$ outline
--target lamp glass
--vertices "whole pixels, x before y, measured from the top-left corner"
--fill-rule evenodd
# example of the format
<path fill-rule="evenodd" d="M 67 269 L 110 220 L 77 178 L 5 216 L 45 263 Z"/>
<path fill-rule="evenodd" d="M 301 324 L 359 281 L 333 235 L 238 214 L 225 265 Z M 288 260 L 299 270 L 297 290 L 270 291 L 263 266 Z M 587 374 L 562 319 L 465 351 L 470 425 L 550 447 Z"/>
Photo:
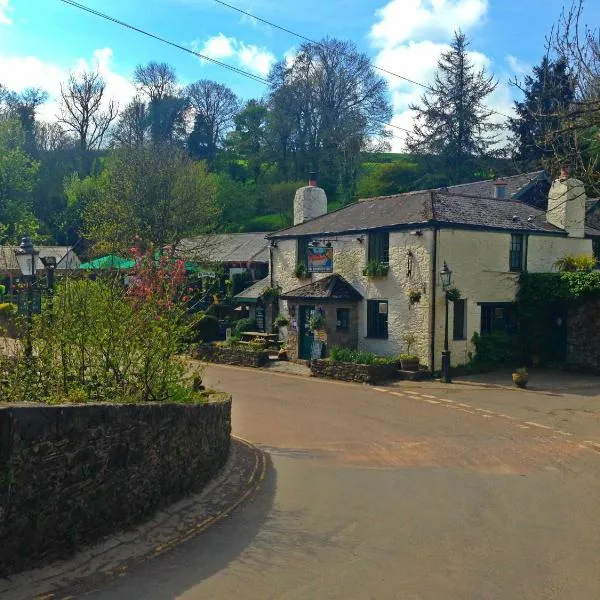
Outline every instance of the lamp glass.
<path fill-rule="evenodd" d="M 16 258 L 21 272 L 23 276 L 28 277 L 32 277 L 35 273 L 35 254 L 16 253 Z"/>
<path fill-rule="evenodd" d="M 451 282 L 452 272 L 444 261 L 444 265 L 440 273 L 440 276 L 443 288 L 446 289 L 450 286 Z"/>

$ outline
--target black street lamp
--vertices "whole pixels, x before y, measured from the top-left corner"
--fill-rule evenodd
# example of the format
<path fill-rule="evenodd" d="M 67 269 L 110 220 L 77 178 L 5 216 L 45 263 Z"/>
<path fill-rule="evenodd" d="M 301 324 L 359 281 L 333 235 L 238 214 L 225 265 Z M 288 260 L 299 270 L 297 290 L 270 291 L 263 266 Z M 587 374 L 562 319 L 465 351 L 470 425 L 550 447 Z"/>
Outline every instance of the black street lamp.
<path fill-rule="evenodd" d="M 451 383 L 450 371 L 451 357 L 451 353 L 449 349 L 449 304 L 448 291 L 451 284 L 452 272 L 444 260 L 443 268 L 440 272 L 440 276 L 443 289 L 445 293 L 445 325 L 444 346 L 444 350 L 442 354 L 442 372 L 441 379 L 443 383 Z"/>
<path fill-rule="evenodd" d="M 39 253 L 35 248 L 29 236 L 25 235 L 22 239 L 20 246 L 15 251 L 15 256 L 22 274 L 27 282 L 27 301 L 26 305 L 27 327 L 27 332 L 25 350 L 25 355 L 29 360 L 32 355 L 32 342 L 31 338 L 33 309 L 33 294 L 36 275 L 37 260 Z"/>

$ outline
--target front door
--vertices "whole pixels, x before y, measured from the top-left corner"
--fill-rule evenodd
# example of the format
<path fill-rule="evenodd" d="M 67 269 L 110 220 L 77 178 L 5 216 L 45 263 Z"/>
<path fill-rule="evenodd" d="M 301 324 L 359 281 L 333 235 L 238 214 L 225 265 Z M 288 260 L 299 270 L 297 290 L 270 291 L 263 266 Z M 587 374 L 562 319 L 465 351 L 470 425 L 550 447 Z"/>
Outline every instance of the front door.
<path fill-rule="evenodd" d="M 299 339 L 299 358 L 305 360 L 310 360 L 311 358 L 314 335 L 314 333 L 310 327 L 310 319 L 315 313 L 315 306 L 300 306 L 299 309 L 298 335 Z"/>

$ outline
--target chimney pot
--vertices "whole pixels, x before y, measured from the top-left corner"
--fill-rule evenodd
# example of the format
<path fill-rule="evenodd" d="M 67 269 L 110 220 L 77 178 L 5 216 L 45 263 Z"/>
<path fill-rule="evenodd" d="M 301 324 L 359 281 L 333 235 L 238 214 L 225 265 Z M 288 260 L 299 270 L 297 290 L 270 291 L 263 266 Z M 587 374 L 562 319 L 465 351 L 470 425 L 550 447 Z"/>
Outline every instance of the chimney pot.
<path fill-rule="evenodd" d="M 568 165 L 564 164 L 561 166 L 560 179 L 563 180 L 563 181 L 569 179 L 570 175 L 570 170 Z"/>
<path fill-rule="evenodd" d="M 494 198 L 499 199 L 507 199 L 507 182 L 502 180 L 496 180 L 494 183 Z"/>
<path fill-rule="evenodd" d="M 317 173 L 313 171 L 309 173 L 309 181 L 308 185 L 311 187 L 317 187 Z"/>

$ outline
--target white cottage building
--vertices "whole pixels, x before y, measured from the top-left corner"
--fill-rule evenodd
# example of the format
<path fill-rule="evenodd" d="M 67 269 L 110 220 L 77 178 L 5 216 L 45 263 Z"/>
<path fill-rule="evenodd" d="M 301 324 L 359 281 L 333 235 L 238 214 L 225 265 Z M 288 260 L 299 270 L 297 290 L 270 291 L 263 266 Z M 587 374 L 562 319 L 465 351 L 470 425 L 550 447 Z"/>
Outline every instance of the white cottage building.
<path fill-rule="evenodd" d="M 473 333 L 514 328 L 514 305 L 519 275 L 524 270 L 536 272 L 552 271 L 557 260 L 568 254 L 592 254 L 592 236 L 600 236 L 600 231 L 586 226 L 586 197 L 582 182 L 565 176 L 553 182 L 547 196 L 547 211 L 524 203 L 525 196 L 543 180 L 540 172 L 492 181 L 362 200 L 327 214 L 325 192 L 313 185 L 299 189 L 294 200 L 294 226 L 267 236 L 271 244 L 270 284 L 282 288 L 280 311 L 289 318 L 288 352 L 291 357 L 310 358 L 314 347 L 310 319 L 317 314 L 324 324 L 316 334 L 326 345 L 344 345 L 389 356 L 408 351 L 418 355 L 422 364 L 439 370 L 444 341 L 445 295 L 439 274 L 445 262 L 452 272 L 452 286 L 461 291 L 461 300 L 450 303 L 449 328 L 453 365 L 467 362 Z"/>

